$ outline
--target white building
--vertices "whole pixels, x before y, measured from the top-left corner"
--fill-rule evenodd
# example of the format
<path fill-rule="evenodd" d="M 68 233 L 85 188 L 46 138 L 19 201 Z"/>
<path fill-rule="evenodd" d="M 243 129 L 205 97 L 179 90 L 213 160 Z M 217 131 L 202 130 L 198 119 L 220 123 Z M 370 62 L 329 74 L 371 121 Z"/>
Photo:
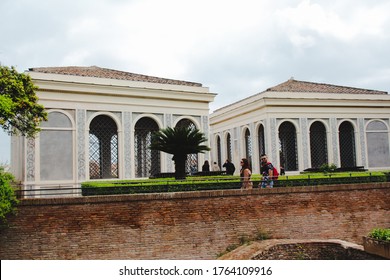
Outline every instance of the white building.
<path fill-rule="evenodd" d="M 320 167 L 323 163 L 334 164 L 338 167 L 345 168 L 360 166 L 370 170 L 390 169 L 389 139 L 390 127 L 390 96 L 385 92 L 325 84 L 298 81 L 291 79 L 283 83 L 240 101 L 217 110 L 210 115 L 212 161 L 218 161 L 221 165 L 228 157 L 237 166 L 242 158 L 249 158 L 254 173 L 259 173 L 260 154 L 264 153 L 268 154 L 270 161 L 278 168 L 283 166 L 287 174 L 300 172 L 306 169 Z"/>
<path fill-rule="evenodd" d="M 67 193 L 66 188 L 80 186 L 81 182 L 93 179 L 125 179 L 145 177 L 161 172 L 171 172 L 175 169 L 170 155 L 148 149 L 151 133 L 162 128 L 180 126 L 193 126 L 209 136 L 209 103 L 214 100 L 215 94 L 209 92 L 209 89 L 197 83 L 141 75 L 96 67 L 52 67 L 48 68 L 32 68 L 27 72 L 38 87 L 37 96 L 48 112 L 48 121 L 41 124 L 42 130 L 35 139 L 27 139 L 23 137 L 13 137 L 11 142 L 12 150 L 11 154 L 12 171 L 25 190 L 36 190 L 33 196 L 38 196 L 51 188 L 62 189 Z M 209 158 L 209 153 L 192 156 L 191 161 L 200 169 L 204 160 Z"/>
<path fill-rule="evenodd" d="M 48 113 L 48 121 L 41 124 L 42 129 L 35 139 L 27 139 L 23 137 L 12 137 L 11 161 L 12 171 L 25 190 L 34 190 L 29 195 L 37 196 L 47 193 L 49 189 L 62 189 L 64 194 L 69 194 L 68 187 L 72 188 L 72 194 L 79 194 L 78 188 L 82 182 L 90 180 L 129 179 L 148 177 L 158 172 L 174 172 L 173 162 L 170 155 L 148 149 L 152 132 L 166 127 L 185 126 L 196 127 L 208 136 L 211 152 L 191 156 L 187 167 L 189 172 L 193 164 L 200 170 L 204 160 L 215 161 L 221 166 L 228 157 L 236 166 L 236 175 L 239 171 L 240 158 L 249 158 L 254 173 L 259 173 L 260 154 L 266 153 L 273 164 L 280 169 L 282 165 L 287 173 L 297 173 L 309 168 L 317 168 L 326 163 L 345 168 L 359 166 L 372 170 L 390 169 L 390 97 L 386 92 L 290 80 L 209 114 L 209 105 L 216 96 L 199 83 L 160 78 L 95 67 L 51 67 L 29 69 L 28 73 L 39 88 L 37 92 L 40 104 L 44 105 Z"/>

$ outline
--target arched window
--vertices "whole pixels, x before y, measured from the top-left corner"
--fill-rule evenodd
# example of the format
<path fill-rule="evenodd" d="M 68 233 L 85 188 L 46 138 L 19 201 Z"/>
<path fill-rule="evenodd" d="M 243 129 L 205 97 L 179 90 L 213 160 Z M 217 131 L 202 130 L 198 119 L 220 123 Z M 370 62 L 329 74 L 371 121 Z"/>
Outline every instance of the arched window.
<path fill-rule="evenodd" d="M 261 124 L 258 128 L 258 145 L 259 155 L 265 154 L 265 141 L 264 126 Z"/>
<path fill-rule="evenodd" d="M 221 140 L 219 136 L 217 136 L 217 161 L 218 159 L 217 163 L 220 169 L 221 169 L 222 156 L 221 151 Z"/>
<path fill-rule="evenodd" d="M 369 167 L 388 167 L 390 164 L 389 139 L 388 129 L 384 122 L 378 121 L 373 121 L 368 124 L 366 131 L 367 143 L 368 163 Z"/>
<path fill-rule="evenodd" d="M 41 130 L 39 138 L 40 148 L 40 178 L 42 181 L 51 180 L 73 180 L 73 152 L 74 148 L 73 137 L 73 126 L 71 121 L 67 115 L 61 112 L 54 111 L 48 113 L 48 121 L 42 122 L 41 125 L 42 130 Z"/>
<path fill-rule="evenodd" d="M 152 119 L 148 117 L 144 117 L 137 121 L 135 128 L 134 142 L 135 152 L 135 176 L 139 178 L 140 177 L 149 177 L 152 175 L 159 173 L 161 169 L 160 164 L 160 151 L 148 149 L 151 144 L 152 133 L 159 130 L 158 124 Z"/>
<path fill-rule="evenodd" d="M 99 115 L 92 120 L 90 124 L 89 145 L 89 161 L 90 179 L 117 178 L 118 176 L 118 141 L 117 126 L 115 122 L 111 117 L 104 115 Z"/>
<path fill-rule="evenodd" d="M 311 167 L 314 168 L 318 168 L 322 166 L 323 164 L 327 164 L 328 163 L 327 140 L 326 133 L 326 129 L 323 123 L 319 121 L 315 121 L 310 127 L 310 141 L 311 163 Z"/>
<path fill-rule="evenodd" d="M 349 122 L 345 121 L 340 125 L 339 130 L 339 141 L 340 155 L 341 167 L 351 167 L 356 166 L 356 159 L 355 138 L 353 125 Z"/>
<path fill-rule="evenodd" d="M 226 137 L 226 139 L 227 147 L 226 145 L 227 151 L 227 158 L 231 161 L 233 160 L 232 155 L 233 157 L 232 150 L 232 145 L 231 136 L 229 132 Z"/>
<path fill-rule="evenodd" d="M 245 131 L 245 156 L 248 160 L 251 167 L 252 165 L 252 144 L 250 132 L 248 128 Z"/>
<path fill-rule="evenodd" d="M 280 152 L 280 162 L 281 166 L 283 166 L 285 171 L 298 171 L 298 164 L 297 143 L 297 139 L 295 126 L 290 122 L 286 121 L 280 125 L 279 130 Z"/>
<path fill-rule="evenodd" d="M 198 170 L 198 154 L 189 154 L 188 156 L 187 154 L 186 168 L 186 172 L 189 173 L 197 172 Z M 190 120 L 188 119 L 181 119 L 176 125 L 176 127 L 188 127 L 192 129 L 196 129 L 196 125 Z"/>

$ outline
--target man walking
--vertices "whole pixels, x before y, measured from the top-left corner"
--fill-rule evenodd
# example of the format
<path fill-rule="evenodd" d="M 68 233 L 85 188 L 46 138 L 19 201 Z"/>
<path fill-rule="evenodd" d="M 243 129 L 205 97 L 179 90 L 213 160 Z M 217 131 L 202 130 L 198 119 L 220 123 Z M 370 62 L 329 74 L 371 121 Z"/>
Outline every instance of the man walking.
<path fill-rule="evenodd" d="M 260 174 L 262 175 L 261 188 L 273 188 L 274 182 L 274 167 L 271 162 L 268 161 L 268 158 L 266 154 L 262 154 L 260 158 L 261 159 Z"/>

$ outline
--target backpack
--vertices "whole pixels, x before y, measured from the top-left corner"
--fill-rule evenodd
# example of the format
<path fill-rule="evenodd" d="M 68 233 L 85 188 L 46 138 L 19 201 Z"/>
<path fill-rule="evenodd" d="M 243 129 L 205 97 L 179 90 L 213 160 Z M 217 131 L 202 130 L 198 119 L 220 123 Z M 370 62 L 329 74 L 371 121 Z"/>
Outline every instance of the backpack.
<path fill-rule="evenodd" d="M 274 180 L 278 180 L 279 174 L 277 169 L 275 168 L 277 167 L 273 167 L 273 178 Z"/>
<path fill-rule="evenodd" d="M 271 164 L 273 168 L 273 180 L 278 180 L 279 174 L 278 170 L 275 168 L 277 167 L 275 167 L 269 162 L 267 162 L 267 165 Z"/>

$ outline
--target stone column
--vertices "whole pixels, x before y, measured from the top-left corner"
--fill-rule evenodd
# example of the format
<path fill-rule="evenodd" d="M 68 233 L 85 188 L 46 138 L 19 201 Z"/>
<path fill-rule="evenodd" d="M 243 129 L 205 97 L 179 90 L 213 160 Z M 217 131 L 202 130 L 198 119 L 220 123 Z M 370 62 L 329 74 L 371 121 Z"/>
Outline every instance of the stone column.
<path fill-rule="evenodd" d="M 86 110 L 84 109 L 77 109 L 76 114 L 77 114 L 76 123 L 77 141 L 76 145 L 77 149 L 77 177 L 79 181 L 83 181 L 88 179 L 86 169 L 88 165 L 88 161 L 86 158 L 86 147 L 88 147 L 88 141 L 86 141 L 87 134 L 86 123 Z"/>
<path fill-rule="evenodd" d="M 366 154 L 365 129 L 365 122 L 364 118 L 359 118 L 357 119 L 358 129 L 358 138 L 360 142 L 360 157 L 361 165 L 367 168 L 368 166 L 367 157 L 366 159 Z"/>
<path fill-rule="evenodd" d="M 330 118 L 331 139 L 332 149 L 332 163 L 336 164 L 337 168 L 338 167 L 340 166 L 339 151 L 339 144 L 338 137 L 339 133 L 338 132 L 337 119 L 335 118 Z"/>
<path fill-rule="evenodd" d="M 308 128 L 308 122 L 307 118 L 300 118 L 300 131 L 301 137 L 300 135 L 302 152 L 301 154 L 300 151 L 299 142 L 297 143 L 298 147 L 298 159 L 300 154 L 302 155 L 303 166 L 304 167 L 299 169 L 303 170 L 309 168 L 309 148 L 308 133 L 309 135 Z M 297 140 L 299 140 L 299 135 L 297 135 Z"/>
<path fill-rule="evenodd" d="M 133 177 L 131 172 L 132 168 L 131 154 L 132 156 L 131 143 L 132 139 L 131 134 L 132 116 L 132 112 L 124 112 L 123 115 L 124 121 L 123 119 L 124 126 L 123 124 L 124 142 L 124 178 L 128 179 Z"/>
<path fill-rule="evenodd" d="M 173 155 L 167 154 L 168 153 L 163 153 L 162 156 L 165 156 L 165 170 L 162 170 L 162 172 L 174 172 L 175 170 L 174 163 L 172 159 Z M 164 128 L 171 127 L 173 127 L 173 115 L 171 114 L 164 114 Z"/>
<path fill-rule="evenodd" d="M 271 141 L 265 141 L 271 145 L 266 147 L 266 153 L 272 153 L 268 155 L 271 162 L 276 166 L 280 166 L 278 152 L 279 154 L 279 143 L 278 132 L 276 127 L 277 125 L 276 118 L 270 118 L 268 119 L 269 123 L 265 126 L 265 133 L 270 140 Z"/>

